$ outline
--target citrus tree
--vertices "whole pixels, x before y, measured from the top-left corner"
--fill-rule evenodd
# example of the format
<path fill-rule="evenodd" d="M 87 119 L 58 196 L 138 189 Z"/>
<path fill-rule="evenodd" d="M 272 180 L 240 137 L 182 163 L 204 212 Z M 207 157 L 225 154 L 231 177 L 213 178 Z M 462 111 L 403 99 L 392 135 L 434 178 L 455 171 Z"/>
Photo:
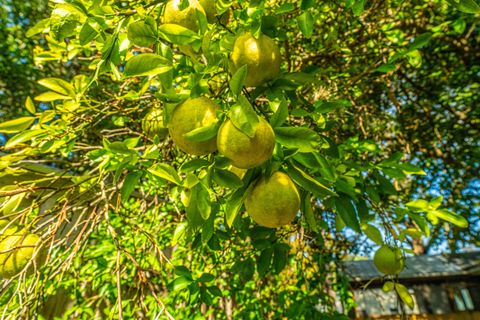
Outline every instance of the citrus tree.
<path fill-rule="evenodd" d="M 395 276 L 405 268 L 405 256 L 414 253 L 414 244 L 444 229 L 457 235 L 468 228 L 469 219 L 446 208 L 442 198 L 413 198 L 409 193 L 418 176 L 427 175 L 408 151 L 394 142 L 409 140 L 390 121 L 408 93 L 397 96 L 392 88 L 407 83 L 394 76 L 421 72 L 423 48 L 455 31 L 472 21 L 479 10 L 474 1 L 429 1 L 417 6 L 375 1 L 214 1 L 210 0 L 130 1 L 67 0 L 50 2 L 50 16 L 37 22 L 26 34 L 42 41 L 33 51 L 37 66 L 61 66 L 66 72 L 37 80 L 43 90 L 24 99 L 24 111 L 0 123 L 0 132 L 7 138 L 0 154 L 0 209 L 3 215 L 0 236 L 0 274 L 3 278 L 1 296 L 2 316 L 87 319 L 98 318 L 199 318 L 322 318 L 343 319 L 354 303 L 337 262 L 357 250 L 361 238 L 378 245 L 373 262 L 385 276 L 385 290 L 395 290 L 402 302 L 412 307 L 413 300 Z M 401 28 L 412 17 L 432 9 L 437 11 L 419 28 Z M 335 298 L 343 304 L 343 311 L 335 307 Z"/>

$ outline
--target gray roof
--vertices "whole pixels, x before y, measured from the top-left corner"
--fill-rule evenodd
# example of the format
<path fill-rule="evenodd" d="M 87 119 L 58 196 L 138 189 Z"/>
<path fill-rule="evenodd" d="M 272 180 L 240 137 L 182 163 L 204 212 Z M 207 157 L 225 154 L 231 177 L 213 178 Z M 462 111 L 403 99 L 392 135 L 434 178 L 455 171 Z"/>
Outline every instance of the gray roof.
<path fill-rule="evenodd" d="M 435 278 L 442 277 L 440 278 L 474 275 L 480 275 L 480 250 L 473 252 L 461 253 L 454 256 L 442 255 L 427 255 L 407 257 L 405 269 L 399 275 L 399 279 L 412 279 Z M 366 260 L 364 261 L 346 261 L 342 262 L 345 272 L 352 281 L 367 281 L 375 278 L 379 278 L 383 276 L 375 267 L 372 260 Z"/>

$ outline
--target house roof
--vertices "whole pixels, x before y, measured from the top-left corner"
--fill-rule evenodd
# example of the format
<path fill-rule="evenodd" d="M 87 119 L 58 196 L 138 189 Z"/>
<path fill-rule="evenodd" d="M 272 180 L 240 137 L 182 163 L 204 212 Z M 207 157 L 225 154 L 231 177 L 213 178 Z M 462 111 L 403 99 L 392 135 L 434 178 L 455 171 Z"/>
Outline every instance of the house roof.
<path fill-rule="evenodd" d="M 439 278 L 475 275 L 480 275 L 480 251 L 461 253 L 454 256 L 442 255 L 427 255 L 408 257 L 406 259 L 405 269 L 399 275 L 399 279 L 409 280 L 429 278 Z M 361 282 L 370 280 L 375 278 L 379 278 L 383 276 L 374 266 L 373 260 L 367 260 L 363 261 L 346 261 L 342 263 L 345 272 L 352 281 Z"/>

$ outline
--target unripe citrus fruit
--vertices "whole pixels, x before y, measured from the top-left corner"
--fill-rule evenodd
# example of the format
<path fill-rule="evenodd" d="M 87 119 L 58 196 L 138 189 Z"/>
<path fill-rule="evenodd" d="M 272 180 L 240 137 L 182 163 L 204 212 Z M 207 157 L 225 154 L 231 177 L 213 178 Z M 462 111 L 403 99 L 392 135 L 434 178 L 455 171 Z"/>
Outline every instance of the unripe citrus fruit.
<path fill-rule="evenodd" d="M 194 155 L 205 155 L 213 152 L 217 150 L 216 141 L 216 137 L 208 140 L 199 142 L 191 141 L 184 137 L 185 134 L 195 129 L 209 125 L 217 121 L 216 112 L 219 108 L 213 101 L 205 97 L 198 97 L 200 98 L 189 99 L 176 107 L 173 112 L 168 126 L 170 134 L 174 142 L 180 149 L 186 153 Z"/>
<path fill-rule="evenodd" d="M 165 139 L 168 134 L 168 130 L 163 124 L 163 113 L 161 109 L 156 108 L 148 112 L 142 121 L 142 130 L 149 138 L 153 139 L 157 135 L 161 140 Z"/>
<path fill-rule="evenodd" d="M 10 278 L 20 273 L 33 257 L 35 252 L 39 249 L 40 241 L 40 237 L 34 234 L 27 234 L 21 231 L 8 235 L 3 235 L 0 244 L 0 277 L 5 278 Z M 38 252 L 36 256 L 40 256 L 40 252 Z"/>
<path fill-rule="evenodd" d="M 246 169 L 258 166 L 271 158 L 275 144 L 275 136 L 273 130 L 268 122 L 264 118 L 259 118 L 259 122 L 255 130 L 253 139 L 234 126 L 233 122 L 230 119 L 223 123 L 219 130 L 217 138 L 217 144 L 219 152 L 226 157 L 229 158 L 234 166 L 242 169 Z"/>
<path fill-rule="evenodd" d="M 197 20 L 196 10 L 200 11 L 206 15 L 205 11 L 197 0 L 188 0 L 189 6 L 182 10 L 179 7 L 182 1 L 183 0 L 171 0 L 166 4 L 163 17 L 166 24 L 177 24 L 184 27 L 196 32 L 199 30 L 198 19 Z"/>
<path fill-rule="evenodd" d="M 247 74 L 244 86 L 251 87 L 259 86 L 273 79 L 279 74 L 280 70 L 281 58 L 279 49 L 275 42 L 269 37 L 261 33 L 257 40 L 251 33 L 245 33 L 237 38 L 234 44 L 234 48 L 231 56 L 232 66 L 232 74 L 236 72 L 242 65 L 247 65 Z"/>
<path fill-rule="evenodd" d="M 395 275 L 399 273 L 404 269 L 405 263 L 404 258 L 400 249 L 398 248 L 393 248 L 386 245 L 382 245 L 375 253 L 374 258 L 374 263 L 377 269 L 381 272 L 388 275 Z"/>
<path fill-rule="evenodd" d="M 261 177 L 249 191 L 245 200 L 245 207 L 247 212 L 255 222 L 262 226 L 274 228 L 289 224 L 294 218 L 300 207 L 300 197 L 296 187 L 287 174 L 277 171 L 270 177 Z"/>

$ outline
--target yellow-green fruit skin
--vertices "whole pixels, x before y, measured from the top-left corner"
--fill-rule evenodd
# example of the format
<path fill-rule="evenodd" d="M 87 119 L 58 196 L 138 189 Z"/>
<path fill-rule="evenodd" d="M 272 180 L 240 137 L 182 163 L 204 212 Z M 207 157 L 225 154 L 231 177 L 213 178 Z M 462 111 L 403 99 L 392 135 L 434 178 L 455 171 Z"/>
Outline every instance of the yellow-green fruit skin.
<path fill-rule="evenodd" d="M 179 149 L 186 153 L 199 156 L 211 153 L 217 150 L 217 144 L 216 137 L 205 141 L 198 142 L 190 141 L 184 137 L 185 134 L 195 129 L 209 125 L 217 121 L 216 113 L 219 108 L 213 101 L 205 97 L 200 97 L 198 98 L 190 99 L 177 106 L 174 110 L 171 117 L 169 125 L 169 132 L 172 139 Z"/>
<path fill-rule="evenodd" d="M 271 158 L 275 145 L 275 135 L 273 130 L 269 123 L 264 118 L 259 118 L 259 122 L 255 130 L 253 138 L 251 138 L 234 126 L 233 122 L 230 119 L 223 123 L 219 130 L 217 138 L 217 146 L 220 153 L 229 159 L 234 166 L 241 169 L 249 169 L 260 165 Z"/>
<path fill-rule="evenodd" d="M 205 12 L 208 22 L 211 23 L 215 22 L 216 10 L 216 5 L 214 0 L 199 0 L 200 5 L 201 5 Z"/>
<path fill-rule="evenodd" d="M 374 258 L 374 264 L 379 271 L 385 274 L 390 275 L 395 275 L 399 273 L 404 269 L 405 263 L 401 250 L 398 248 L 393 248 L 386 245 L 382 245 L 375 253 Z"/>
<path fill-rule="evenodd" d="M 236 72 L 242 65 L 247 65 L 247 74 L 245 82 L 245 86 L 250 87 L 254 87 L 259 86 L 277 77 L 280 71 L 281 57 L 279 49 L 275 42 L 269 37 L 261 33 L 257 40 L 251 33 L 245 33 L 237 38 L 234 44 L 234 48 L 231 56 L 232 68 L 232 74 Z"/>
<path fill-rule="evenodd" d="M 0 243 L 0 277 L 5 278 L 10 278 L 20 273 L 31 260 L 40 242 L 40 237 L 34 234 L 25 234 L 21 232 L 2 236 Z"/>
<path fill-rule="evenodd" d="M 199 29 L 198 19 L 196 13 L 196 9 L 202 12 L 206 15 L 205 11 L 197 0 L 188 0 L 189 4 L 187 8 L 180 10 L 179 6 L 182 0 L 171 0 L 166 4 L 164 14 L 163 16 L 165 24 L 176 24 L 184 27 L 193 31 L 197 32 Z"/>
<path fill-rule="evenodd" d="M 165 139 L 168 134 L 168 129 L 164 127 L 163 122 L 163 113 L 161 109 L 153 109 L 149 112 L 148 112 L 142 121 L 142 130 L 149 138 L 153 139 L 157 135 L 161 140 Z"/>
<path fill-rule="evenodd" d="M 300 208 L 300 197 L 297 188 L 287 174 L 277 171 L 270 178 L 262 177 L 256 182 L 253 188 L 249 190 L 245 199 L 245 207 L 247 212 L 254 221 L 259 225 L 271 228 L 275 228 L 287 225 L 291 223 Z"/>

